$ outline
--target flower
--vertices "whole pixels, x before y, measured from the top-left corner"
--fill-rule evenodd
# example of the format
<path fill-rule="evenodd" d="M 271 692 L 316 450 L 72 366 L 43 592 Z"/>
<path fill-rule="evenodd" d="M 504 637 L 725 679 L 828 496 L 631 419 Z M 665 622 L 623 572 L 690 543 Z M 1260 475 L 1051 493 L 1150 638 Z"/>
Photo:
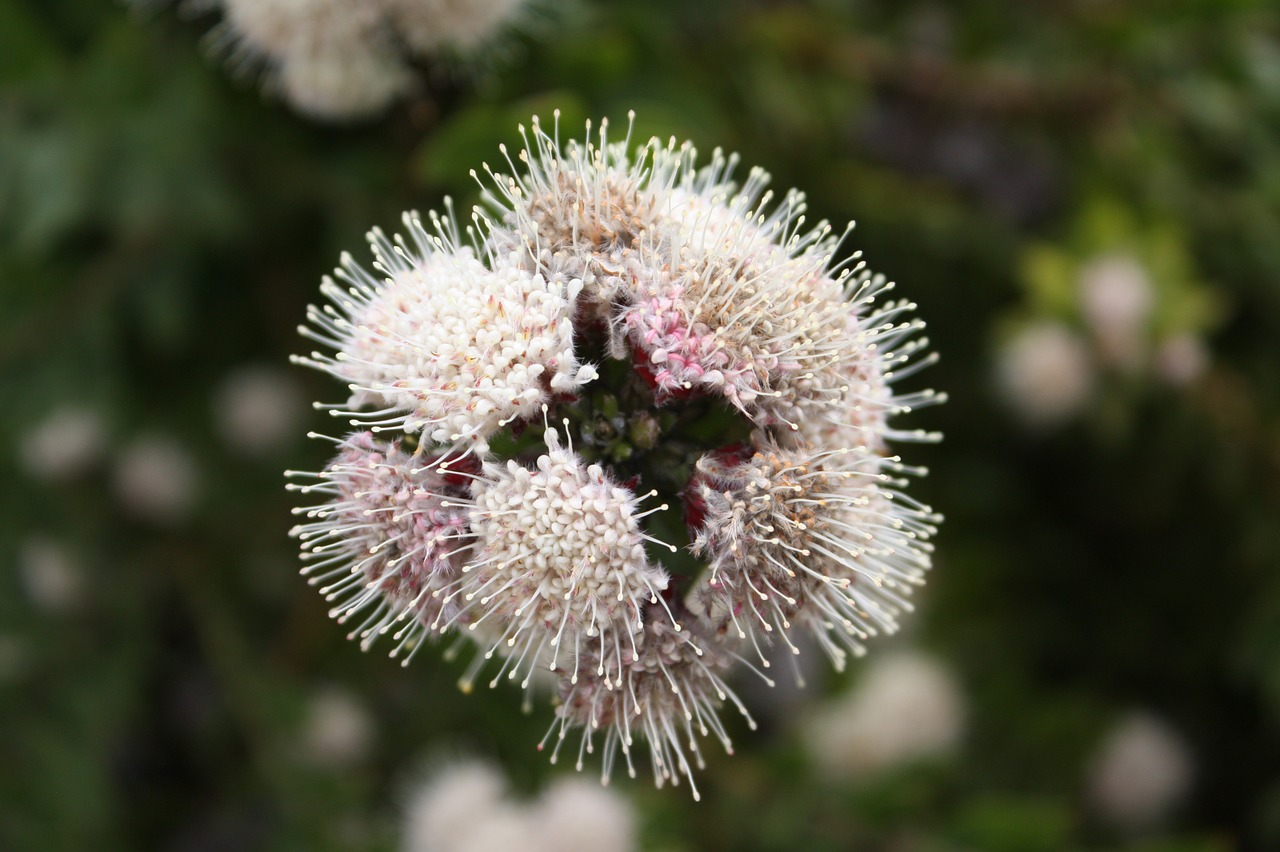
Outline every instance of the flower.
<path fill-rule="evenodd" d="M 276 91 L 298 111 L 323 120 L 337 121 L 366 118 L 378 114 L 419 85 L 410 60 L 442 53 L 480 55 L 497 42 L 504 31 L 519 27 L 530 18 L 528 0 L 216 0 L 224 18 L 211 35 L 212 44 L 238 69 L 264 68 L 268 87 Z M 129 0 L 139 6 L 149 0 Z"/>
<path fill-rule="evenodd" d="M 340 444 L 340 452 L 320 474 L 289 473 L 293 476 L 318 480 L 313 484 L 289 486 L 303 494 L 318 493 L 332 497 L 327 503 L 295 510 L 313 520 L 295 527 L 290 533 L 301 540 L 306 564 L 302 571 L 312 585 L 326 584 L 320 589 L 328 601 L 343 600 L 330 611 L 342 624 L 372 608 L 348 637 L 359 637 L 365 649 L 393 627 L 403 625 L 393 637 L 398 643 L 390 654 L 395 657 L 402 649 L 417 650 L 424 632 L 454 612 L 437 594 L 457 576 L 460 565 L 458 540 L 469 538 L 466 515 L 446 501 L 456 487 L 429 466 L 420 468 L 398 443 L 382 444 L 369 432 L 353 434 Z"/>
<path fill-rule="evenodd" d="M 543 741 L 555 761 L 573 734 L 578 768 L 599 748 L 605 782 L 621 754 L 630 775 L 647 759 L 656 784 L 694 782 L 708 736 L 733 749 L 720 713 L 730 704 L 753 725 L 747 708 L 724 682 L 737 663 L 763 674 L 774 641 L 799 654 L 792 628 L 804 629 L 839 667 L 872 636 L 893 632 L 929 568 L 938 515 L 907 494 L 908 477 L 925 472 L 904 463 L 890 445 L 939 437 L 895 424 L 896 416 L 944 399 L 931 391 L 900 391 L 896 382 L 933 362 L 908 301 L 888 298 L 893 284 L 838 248 L 846 234 L 823 222 L 807 226 L 803 195 L 789 192 L 775 206 L 760 168 L 735 183 L 736 158 L 717 151 L 702 167 L 689 143 L 610 141 L 608 122 L 565 146 L 534 117 L 519 153 L 502 152 L 511 175 L 485 167 L 492 187 L 463 239 L 451 206 L 441 215 L 405 215 L 408 238 L 371 232 L 375 273 L 346 256 L 321 288 L 331 304 L 310 309 L 301 333 L 328 348 L 294 360 L 337 377 L 351 392 L 344 402 L 317 406 L 363 430 L 337 440 L 338 456 L 292 488 L 321 498 L 299 510 L 304 569 L 365 647 L 392 631 L 392 654 L 410 656 L 433 635 L 458 633 L 478 647 L 459 683 L 466 691 L 490 661 L 497 669 L 490 684 L 519 679 L 530 707 L 536 672 L 555 681 L 556 717 Z"/>
<path fill-rule="evenodd" d="M 335 768 L 342 768 L 359 762 L 367 756 L 374 733 L 374 726 L 367 710 L 356 696 L 347 691 L 331 687 L 317 692 L 311 699 L 308 707 L 301 738 L 305 757 L 316 763 Z"/>
<path fill-rule="evenodd" d="M 65 479 L 78 475 L 97 462 L 104 448 L 103 426 L 98 415 L 91 410 L 74 407 L 66 407 L 54 411 L 21 438 L 18 449 L 19 461 L 30 474 L 41 479 L 54 480 Z"/>
<path fill-rule="evenodd" d="M 295 437 L 303 406 L 299 390 L 292 377 L 273 367 L 256 365 L 237 369 L 224 378 L 215 392 L 213 406 L 216 422 L 223 441 L 237 452 L 250 457 L 260 457 L 280 450 Z"/>
<path fill-rule="evenodd" d="M 349 286 L 342 288 L 327 278 L 321 288 L 337 308 L 308 308 L 313 328 L 302 327 L 302 333 L 339 350 L 334 356 L 317 353 L 294 361 L 323 369 L 349 384 L 353 392 L 346 406 L 333 408 L 333 413 L 375 426 L 417 432 L 438 445 L 464 443 L 482 453 L 490 436 L 515 420 L 535 417 L 554 392 L 571 392 L 597 375 L 594 366 L 577 362 L 573 342 L 573 304 L 580 287 L 576 282 L 555 282 L 505 262 L 505 258 L 491 253 L 483 264 L 470 247 L 459 246 L 454 223 L 434 217 L 431 235 L 412 212 L 404 217 L 416 243 L 392 242 L 377 229 L 369 235 L 376 267 L 390 277 L 381 282 L 346 255 L 336 273 Z M 369 402 L 380 406 L 373 414 L 358 411 Z"/>
<path fill-rule="evenodd" d="M 635 816 L 629 802 L 617 794 L 573 779 L 558 779 L 535 799 L 524 801 L 511 799 L 505 778 L 494 768 L 477 760 L 466 760 L 440 767 L 411 792 L 406 810 L 402 852 L 500 852 L 514 848 L 536 852 L 627 852 L 636 848 Z"/>
<path fill-rule="evenodd" d="M 1088 798 L 1099 814 L 1108 821 L 1128 830 L 1139 830 L 1157 825 L 1175 809 L 1189 792 L 1192 780 L 1193 766 L 1189 749 L 1179 734 L 1162 721 L 1147 714 L 1135 712 L 1118 721 L 1107 735 L 1092 760 L 1088 773 Z"/>
<path fill-rule="evenodd" d="M 69 611 L 81 604 L 85 596 L 85 585 L 82 568 L 75 556 L 62 543 L 43 537 L 33 537 L 25 540 L 21 545 L 19 562 L 23 584 L 31 601 L 46 612 L 55 613 Z"/>
<path fill-rule="evenodd" d="M 843 668 L 846 648 L 860 657 L 865 651 L 862 641 L 881 632 L 896 632 L 898 614 L 911 608 L 906 598 L 912 586 L 921 584 L 930 561 L 928 540 L 939 517 L 911 502 L 892 486 L 902 483 L 883 470 L 904 470 L 896 457 L 881 457 L 862 448 L 820 452 L 783 449 L 766 438 L 753 441 L 754 452 L 714 453 L 699 460 L 691 489 L 702 516 L 692 550 L 707 559 L 711 571 L 697 590 L 721 633 L 730 631 L 751 642 L 764 665 L 769 665 L 761 646 L 773 634 L 799 653 L 787 635 L 794 620 L 811 630 L 838 669 Z"/>
<path fill-rule="evenodd" d="M 197 469 L 194 461 L 186 449 L 171 438 L 159 435 L 145 435 L 137 438 L 125 449 L 117 461 L 115 469 L 115 490 L 123 509 L 141 519 L 162 524 L 172 524 L 184 520 L 195 502 L 199 486 Z"/>
<path fill-rule="evenodd" d="M 1027 327 L 1005 344 L 999 353 L 996 368 L 996 378 L 1007 403 L 1030 424 L 1047 426 L 1070 418 L 1083 407 L 1092 393 L 1095 378 L 1093 366 L 1088 349 L 1079 336 L 1064 326 L 1054 322 L 1040 322 Z"/>
<path fill-rule="evenodd" d="M 1078 282 L 1080 307 L 1083 318 L 1096 340 L 1101 355 L 1107 362 L 1126 368 L 1141 366 L 1147 343 L 1147 322 L 1155 305 L 1156 293 L 1147 271 L 1138 259 L 1126 254 L 1109 254 L 1095 258 L 1080 269 Z"/>
<path fill-rule="evenodd" d="M 442 50 L 473 51 L 480 49 L 493 40 L 505 28 L 518 25 L 530 5 L 528 0 L 381 0 L 391 21 L 403 39 L 418 53 L 429 54 Z"/>
<path fill-rule="evenodd" d="M 479 609 L 467 625 L 472 631 L 491 619 L 503 626 L 489 653 L 505 644 L 519 654 L 511 678 L 525 666 L 548 665 L 553 670 L 567 664 L 577 673 L 585 644 L 599 645 L 599 658 L 614 654 L 619 664 L 626 645 L 633 647 L 644 628 L 640 610 L 645 602 L 656 603 L 668 584 L 666 572 L 648 561 L 643 542 L 656 541 L 640 530 L 639 521 L 649 512 L 637 512 L 637 496 L 613 482 L 599 465 L 585 465 L 571 448 L 561 448 L 555 429 L 543 433 L 548 452 L 537 459 L 534 471 L 509 460 L 504 467 L 488 462 L 473 487 L 474 500 L 466 503 L 474 545 L 458 588 L 444 599 L 462 598 L 457 620 Z"/>
<path fill-rule="evenodd" d="M 917 651 L 898 651 L 873 661 L 852 692 L 829 703 L 805 723 L 805 736 L 812 755 L 829 776 L 861 778 L 901 765 L 942 754 L 954 748 L 964 732 L 964 698 L 954 676 L 940 661 Z"/>

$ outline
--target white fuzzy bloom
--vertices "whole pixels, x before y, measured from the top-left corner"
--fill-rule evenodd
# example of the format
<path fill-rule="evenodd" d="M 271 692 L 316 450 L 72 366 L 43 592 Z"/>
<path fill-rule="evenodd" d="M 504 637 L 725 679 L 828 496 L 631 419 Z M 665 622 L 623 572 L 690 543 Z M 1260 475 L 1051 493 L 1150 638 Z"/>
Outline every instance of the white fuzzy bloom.
<path fill-rule="evenodd" d="M 186 518 L 196 499 L 199 485 L 196 464 L 188 451 L 170 437 L 152 435 L 137 438 L 126 448 L 117 461 L 115 471 L 115 491 L 123 509 L 140 518 L 157 523 L 174 523 Z"/>
<path fill-rule="evenodd" d="M 105 445 L 102 423 L 97 414 L 87 409 L 70 407 L 56 410 L 20 438 L 19 461 L 31 475 L 44 479 L 56 480 L 75 476 L 94 464 L 100 457 Z"/>
<path fill-rule="evenodd" d="M 965 710 L 962 693 L 950 671 L 939 661 L 920 653 L 899 651 L 872 661 L 854 690 L 830 703 L 805 724 L 805 737 L 811 754 L 826 773 L 838 777 L 862 778 L 890 768 L 942 754 L 954 748 L 963 735 Z"/>
<path fill-rule="evenodd" d="M 1138 367 L 1143 358 L 1146 341 L 1146 325 L 1155 303 L 1155 291 L 1145 267 L 1133 256 L 1122 254 L 1101 256 L 1085 265 L 1079 272 L 1079 293 L 1081 312 L 1107 362 L 1126 368 Z"/>
<path fill-rule="evenodd" d="M 511 460 L 505 465 L 485 464 L 484 475 L 473 482 L 474 501 L 467 505 L 475 544 L 457 591 L 448 596 L 462 598 L 460 616 L 473 612 L 471 630 L 491 620 L 499 624 L 490 654 L 507 645 L 512 677 L 539 664 L 578 672 L 581 645 L 598 645 L 601 655 L 619 656 L 636 645 L 635 635 L 644 630 L 640 610 L 667 588 L 668 577 L 662 569 L 650 563 L 644 548 L 645 540 L 654 541 L 641 530 L 640 519 L 667 506 L 638 513 L 636 494 L 612 481 L 599 465 L 585 465 L 572 449 L 561 446 L 555 429 L 546 429 L 547 451 L 531 470 Z"/>
<path fill-rule="evenodd" d="M 343 624 L 360 615 L 364 619 L 347 635 L 367 649 L 379 637 L 394 629 L 392 658 L 407 650 L 406 665 L 428 630 L 437 629 L 442 619 L 453 619 L 457 610 L 439 596 L 457 577 L 460 560 L 456 558 L 468 539 L 466 514 L 447 502 L 460 488 L 433 467 L 433 459 L 412 457 L 396 443 L 382 445 L 368 432 L 355 434 L 340 443 L 340 454 L 320 473 L 289 472 L 290 476 L 313 480 L 313 484 L 290 484 L 292 491 L 329 497 L 326 503 L 294 509 L 310 519 L 290 532 L 303 542 L 303 574 L 311 585 L 319 585 L 328 602 L 340 601 L 329 614 Z"/>
<path fill-rule="evenodd" d="M 632 751 L 638 736 L 643 737 L 649 753 L 652 774 L 657 787 L 687 779 L 694 799 L 701 798 L 693 779 L 693 769 L 705 766 L 698 738 L 714 735 L 729 755 L 733 753 L 731 741 L 718 715 L 724 702 L 732 702 L 754 731 L 756 724 L 741 701 L 722 679 L 731 660 L 709 636 L 693 636 L 676 625 L 664 607 L 652 604 L 646 614 L 646 630 L 638 647 L 602 656 L 590 645 L 585 650 L 575 672 L 561 674 L 559 720 L 551 726 L 539 749 L 556 736 L 550 762 L 555 763 L 570 730 L 580 730 L 576 769 L 583 770 L 585 753 L 594 753 L 596 732 L 603 732 L 601 782 L 607 785 L 619 752 L 623 755 L 629 777 L 637 776 Z"/>
<path fill-rule="evenodd" d="M 445 49 L 464 52 L 473 51 L 491 42 L 506 28 L 516 23 L 529 5 L 529 0 L 381 0 L 393 24 L 402 38 L 416 51 L 429 54 Z"/>
<path fill-rule="evenodd" d="M 346 767 L 359 762 L 367 756 L 374 737 L 374 725 L 367 710 L 361 702 L 348 691 L 329 688 L 317 693 L 311 700 L 302 732 L 301 743 L 306 758 L 320 765 L 336 768 Z"/>
<path fill-rule="evenodd" d="M 1027 327 L 1003 346 L 997 355 L 996 378 L 1006 401 L 1031 425 L 1050 425 L 1069 419 L 1080 411 L 1091 395 L 1095 380 L 1094 369 L 1087 346 L 1074 332 L 1057 323 L 1041 322 Z"/>
<path fill-rule="evenodd" d="M 75 557 L 64 545 L 49 539 L 37 537 L 23 541 L 19 556 L 19 564 L 22 582 L 30 599 L 37 607 L 51 613 L 64 612 L 74 608 L 83 601 L 85 591 L 82 568 Z"/>
<path fill-rule="evenodd" d="M 394 243 L 376 229 L 370 236 L 378 270 L 389 277 L 381 282 L 346 255 L 337 274 L 348 286 L 344 289 L 328 278 L 321 287 L 337 308 L 308 308 L 313 328 L 302 327 L 302 333 L 339 350 L 335 357 L 318 353 L 294 360 L 326 371 L 350 384 L 349 411 L 337 406 L 336 414 L 373 424 L 375 431 L 389 426 L 423 434 L 423 439 L 443 446 L 464 443 L 481 452 L 490 436 L 514 420 L 535 418 L 554 393 L 572 391 L 596 377 L 595 367 L 576 362 L 573 341 L 573 311 L 579 283 L 556 283 L 503 262 L 503 257 L 489 255 L 489 268 L 467 247 L 459 246 L 453 222 L 432 216 L 434 234 L 428 233 L 413 213 L 404 219 L 415 241 L 412 247 L 397 237 Z M 372 413 L 356 410 L 367 403 L 380 407 Z"/>
<path fill-rule="evenodd" d="M 1144 714 L 1136 713 L 1117 723 L 1105 739 L 1091 764 L 1088 777 L 1088 798 L 1103 818 L 1123 828 L 1137 830 L 1153 827 L 1171 814 L 1185 798 L 1191 787 L 1193 770 L 1191 754 L 1183 739 L 1164 722 Z"/>
<path fill-rule="evenodd" d="M 278 452 L 295 438 L 305 405 L 295 381 L 280 369 L 263 366 L 239 368 L 224 379 L 214 395 L 213 408 L 219 432 L 224 442 L 239 453 L 253 458 Z"/>
<path fill-rule="evenodd" d="M 930 538 L 940 517 L 904 497 L 890 472 L 908 472 L 896 457 L 888 458 L 860 449 L 817 452 L 806 447 L 790 451 L 764 440 L 752 454 L 711 454 L 700 459 L 690 490 L 700 515 L 693 551 L 709 560 L 710 572 L 696 592 L 719 631 L 750 641 L 764 666 L 770 665 L 762 647 L 776 637 L 798 655 L 799 649 L 787 635 L 794 623 L 811 631 L 838 669 L 843 667 L 847 651 L 864 654 L 863 641 L 878 634 L 896 632 L 898 614 L 911 608 L 907 597 L 931 565 Z"/>
<path fill-rule="evenodd" d="M 302 333 L 335 351 L 295 359 L 341 379 L 352 393 L 344 404 L 319 407 L 371 431 L 338 441 L 343 452 L 304 489 L 326 495 L 297 529 L 312 582 L 322 583 L 339 619 L 364 618 L 351 634 L 367 643 L 393 629 L 394 654 L 418 648 L 428 632 L 457 632 L 480 647 L 459 683 L 466 691 L 489 660 L 530 699 L 535 671 L 555 678 L 559 716 L 544 739 L 556 761 L 569 734 L 576 734 L 577 767 L 599 743 L 606 782 L 620 753 L 631 775 L 646 755 L 656 784 L 688 782 L 703 761 L 700 739 L 713 737 L 732 750 L 720 713 L 727 702 L 751 719 L 723 678 L 749 644 L 767 669 L 772 642 L 797 655 L 790 629 L 803 628 L 838 666 L 869 637 L 892 631 L 928 568 L 937 515 L 905 494 L 905 475 L 924 473 L 902 463 L 889 444 L 938 436 L 895 426 L 894 416 L 942 400 L 932 392 L 900 393 L 894 382 L 933 362 L 909 302 L 887 297 L 894 285 L 837 251 L 845 233 L 807 222 L 803 195 L 790 191 L 775 205 L 763 169 L 733 180 L 736 158 L 718 151 L 701 167 L 690 143 L 610 141 L 607 123 L 564 145 L 535 119 L 518 153 L 501 148 L 510 175 L 484 167 L 492 183 L 463 240 L 451 208 L 426 226 L 408 213 L 409 239 L 371 233 L 375 273 L 344 256 L 336 277 L 321 286 L 331 305 L 310 308 Z M 511 844 L 520 815 L 505 809 L 476 844 Z M 681 522 L 679 508 L 694 544 L 684 557 L 658 537 Z M 644 501 L 661 494 L 667 503 L 642 509 Z M 526 848 L 543 843 L 530 830 Z M 380 431 L 399 436 L 380 446 Z"/>
<path fill-rule="evenodd" d="M 694 147 L 652 140 L 632 153 L 629 134 L 622 142 L 609 142 L 607 121 L 600 124 L 598 139 L 560 141 L 558 124 L 549 135 L 535 118 L 517 158 L 528 170 L 520 175 L 508 156 L 513 176 L 489 172 L 495 188 L 488 197 L 510 232 L 495 228 L 493 240 L 550 277 L 581 278 L 585 308 L 608 327 L 610 353 L 619 358 L 630 352 L 662 397 L 680 397 L 696 391 L 720 395 L 761 425 L 780 424 L 792 430 L 827 430 L 842 439 L 936 439 L 920 431 L 890 432 L 886 416 L 942 400 L 930 391 L 897 398 L 888 388 L 889 378 L 906 376 L 934 360 L 916 357 L 928 341 L 910 339 L 924 324 L 897 320 L 914 305 L 895 301 L 873 309 L 871 304 L 894 285 L 836 254 L 845 232 L 834 232 L 827 221 L 806 225 L 804 195 L 793 190 L 772 210 L 768 172 L 755 167 L 740 188 L 731 178 L 738 159 L 716 150 L 707 164 L 699 168 Z"/>
<path fill-rule="evenodd" d="M 1188 332 L 1175 335 L 1162 342 L 1158 347 L 1155 358 L 1155 368 L 1157 375 L 1167 383 L 1176 387 L 1185 387 L 1203 375 L 1209 366 L 1210 354 L 1202 338 L 1194 334 Z"/>

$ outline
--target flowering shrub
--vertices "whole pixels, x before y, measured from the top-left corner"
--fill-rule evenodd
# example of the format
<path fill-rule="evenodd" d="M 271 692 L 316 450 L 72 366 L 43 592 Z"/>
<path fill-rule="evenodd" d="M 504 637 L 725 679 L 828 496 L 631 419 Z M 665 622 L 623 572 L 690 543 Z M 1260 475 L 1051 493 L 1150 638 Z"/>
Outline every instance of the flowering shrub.
<path fill-rule="evenodd" d="M 904 493 L 905 477 L 923 472 L 902 463 L 890 444 L 938 437 L 893 426 L 893 416 L 942 399 L 932 391 L 900 393 L 893 383 L 932 362 L 909 303 L 887 298 L 893 285 L 837 251 L 844 233 L 806 222 L 804 197 L 793 190 L 774 207 L 766 172 L 754 168 L 741 186 L 732 180 L 737 160 L 718 151 L 700 168 L 691 144 L 609 142 L 607 121 L 584 141 L 562 143 L 535 120 L 507 173 L 489 169 L 488 203 L 461 226 L 452 207 L 426 218 L 405 214 L 406 238 L 372 231 L 373 272 L 347 256 L 321 289 L 331 304 L 311 308 L 301 332 L 329 349 L 295 359 L 341 379 L 351 391 L 347 401 L 320 407 L 355 426 L 326 468 L 290 486 L 321 501 L 300 508 L 304 572 L 365 647 L 389 633 L 391 655 L 409 658 L 434 634 L 459 633 L 480 647 L 461 683 L 466 689 L 487 662 L 529 691 L 540 668 L 557 680 L 558 714 L 545 739 L 554 761 L 569 733 L 578 729 L 577 767 L 603 737 L 603 777 L 621 753 L 632 775 L 637 734 L 645 740 L 656 783 L 689 778 L 703 759 L 698 738 L 713 735 L 732 751 L 719 711 L 726 702 L 751 719 L 724 679 L 736 662 L 764 674 L 773 642 L 799 654 L 793 632 L 809 632 L 838 668 L 876 634 L 892 632 L 928 568 L 937 515 Z"/>

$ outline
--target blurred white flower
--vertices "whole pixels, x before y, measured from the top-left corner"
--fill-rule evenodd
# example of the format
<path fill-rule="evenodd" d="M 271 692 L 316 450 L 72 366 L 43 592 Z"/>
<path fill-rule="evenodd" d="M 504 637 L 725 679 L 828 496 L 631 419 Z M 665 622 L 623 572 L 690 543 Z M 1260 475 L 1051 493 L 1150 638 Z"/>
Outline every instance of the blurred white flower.
<path fill-rule="evenodd" d="M 173 523 L 182 520 L 189 512 L 195 502 L 198 486 L 198 475 L 195 462 L 187 450 L 170 437 L 149 435 L 136 438 L 117 459 L 115 474 L 115 490 L 122 507 L 128 512 L 144 520 L 160 523 Z"/>
<path fill-rule="evenodd" d="M 1061 324 L 1050 322 L 1040 322 L 1028 326 L 1005 344 L 997 354 L 996 377 L 1000 389 L 1008 404 L 1028 422 L 1034 425 L 1050 425 L 1070 418 L 1079 412 L 1091 395 L 1095 378 L 1088 348 L 1079 336 Z"/>
<path fill-rule="evenodd" d="M 1126 254 L 1114 254 L 1095 258 L 1080 269 L 1078 282 L 1081 311 L 1086 323 L 1096 339 L 1100 352 L 1106 362 L 1127 369 L 1139 368 L 1144 358 L 1147 341 L 1146 326 L 1155 302 L 1155 292 L 1146 268 L 1135 258 Z"/>
<path fill-rule="evenodd" d="M 939 661 L 917 652 L 896 651 L 873 661 L 853 691 L 832 701 L 806 723 L 805 735 L 811 754 L 825 772 L 834 777 L 863 778 L 893 767 L 938 755 L 954 748 L 963 735 L 965 724 L 964 698 L 951 672 Z"/>
<path fill-rule="evenodd" d="M 318 45 L 307 43 L 294 46 L 280 56 L 272 81 L 284 99 L 300 112 L 321 120 L 338 121 L 366 118 L 381 112 L 411 89 L 414 81 L 409 68 L 395 53 L 378 43 L 357 41 Z"/>
<path fill-rule="evenodd" d="M 506 780 L 493 766 L 477 761 L 466 761 L 443 766 L 412 791 L 406 804 L 402 852 L 453 852 L 480 821 L 477 817 L 486 818 L 505 806 Z"/>
<path fill-rule="evenodd" d="M 473 51 L 490 43 L 505 29 L 517 23 L 529 5 L 529 0 L 381 0 L 400 36 L 418 53 L 429 54 L 445 49 L 463 52 Z"/>
<path fill-rule="evenodd" d="M 628 852 L 636 848 L 635 814 L 629 802 L 619 794 L 593 783 L 577 778 L 560 778 L 546 791 L 531 809 L 536 835 L 544 839 L 547 849 L 556 852 Z"/>
<path fill-rule="evenodd" d="M 539 797 L 527 802 L 510 799 L 505 778 L 490 765 L 468 760 L 441 768 L 411 794 L 406 811 L 402 852 L 575 852 L 630 852 L 636 848 L 635 814 L 628 801 L 617 793 L 577 779 L 558 779 Z"/>
<path fill-rule="evenodd" d="M 81 473 L 94 464 L 101 456 L 105 443 L 102 423 L 97 414 L 90 410 L 76 407 L 67 407 L 55 411 L 38 423 L 19 440 L 19 461 L 27 472 L 39 478 L 53 480 L 68 478 Z"/>
<path fill-rule="evenodd" d="M 367 756 L 374 737 L 373 721 L 364 705 L 352 693 L 335 688 L 326 688 L 312 697 L 303 728 L 301 742 L 307 759 L 327 767 L 340 768 L 360 762 Z"/>
<path fill-rule="evenodd" d="M 1165 382 L 1176 387 L 1183 387 L 1197 380 L 1208 368 L 1210 357 L 1208 349 L 1200 337 L 1191 333 L 1182 333 L 1169 338 L 1162 342 L 1156 352 L 1155 367 L 1157 373 Z"/>
<path fill-rule="evenodd" d="M 303 414 L 308 408 L 296 384 L 283 370 L 264 366 L 252 366 L 236 370 L 225 378 L 215 394 L 214 411 L 221 436 L 228 446 L 247 456 L 263 456 L 278 451 L 294 439 Z"/>
<path fill-rule="evenodd" d="M 1156 826 L 1173 812 L 1189 793 L 1193 775 L 1193 763 L 1189 749 L 1181 737 L 1164 722 L 1143 713 L 1134 713 L 1117 723 L 1103 741 L 1089 768 L 1087 784 L 1088 799 L 1100 816 L 1119 827 L 1130 830 L 1139 830 Z"/>
<path fill-rule="evenodd" d="M 34 604 L 45 611 L 52 613 L 62 612 L 74 608 L 82 602 L 85 590 L 81 566 L 64 545 L 44 537 L 32 537 L 23 542 L 20 554 L 21 577 L 27 593 Z"/>

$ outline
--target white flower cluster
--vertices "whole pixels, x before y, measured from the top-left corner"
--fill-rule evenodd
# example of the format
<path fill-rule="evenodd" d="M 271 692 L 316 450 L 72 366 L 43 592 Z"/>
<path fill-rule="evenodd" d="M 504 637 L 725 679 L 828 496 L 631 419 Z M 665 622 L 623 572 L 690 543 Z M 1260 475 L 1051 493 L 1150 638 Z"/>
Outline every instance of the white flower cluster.
<path fill-rule="evenodd" d="M 1157 329 L 1158 314 L 1173 312 L 1160 302 L 1160 294 L 1146 266 L 1130 253 L 1108 253 L 1092 257 L 1075 271 L 1074 292 L 1069 302 L 1070 318 L 1039 318 L 1024 324 L 1000 346 L 995 363 L 995 380 L 1008 405 L 1029 425 L 1043 428 L 1069 421 L 1089 405 L 1108 376 L 1129 380 L 1149 374 L 1170 387 L 1185 387 L 1200 377 L 1209 366 L 1209 352 L 1202 337 L 1190 329 Z"/>
<path fill-rule="evenodd" d="M 883 299 L 893 285 L 835 254 L 841 237 L 824 222 L 805 226 L 803 196 L 793 191 L 775 208 L 758 168 L 741 187 L 731 179 L 736 160 L 718 152 L 701 168 L 689 144 L 609 142 L 607 127 L 564 146 L 535 121 L 507 175 L 488 170 L 494 188 L 463 237 L 454 215 L 406 216 L 410 239 L 371 233 L 375 273 L 344 256 L 336 277 L 321 284 L 331 304 L 310 309 L 303 334 L 331 349 L 295 359 L 339 378 L 351 391 L 345 403 L 317 406 L 363 430 L 338 440 L 338 457 L 295 489 L 325 498 L 298 511 L 309 519 L 297 528 L 309 576 L 365 645 L 391 632 L 392 655 L 413 654 L 430 634 L 458 632 L 480 648 L 461 682 L 465 689 L 488 660 L 498 662 L 497 675 L 533 688 L 535 670 L 549 672 L 556 683 L 558 718 L 546 735 L 555 760 L 570 732 L 581 731 L 576 764 L 602 740 L 604 780 L 620 753 L 634 776 L 636 740 L 644 740 L 656 782 L 688 780 L 704 760 L 698 738 L 713 735 L 732 751 L 719 710 L 728 702 L 754 723 L 724 680 L 736 661 L 757 671 L 770 665 L 766 647 L 777 641 L 798 655 L 792 629 L 810 632 L 838 667 L 874 635 L 892 632 L 928 568 L 937 515 L 905 493 L 907 476 L 923 473 L 889 451 L 890 442 L 937 437 L 891 425 L 892 416 L 942 399 L 932 392 L 898 393 L 891 383 L 929 363 L 908 303 Z"/>
<path fill-rule="evenodd" d="M 323 119 L 350 119 L 376 114 L 415 86 L 415 76 L 411 63 L 413 56 L 477 52 L 527 15 L 529 0 L 216 0 L 224 19 L 213 38 L 237 65 L 267 65 L 270 83 L 298 111 Z"/>

